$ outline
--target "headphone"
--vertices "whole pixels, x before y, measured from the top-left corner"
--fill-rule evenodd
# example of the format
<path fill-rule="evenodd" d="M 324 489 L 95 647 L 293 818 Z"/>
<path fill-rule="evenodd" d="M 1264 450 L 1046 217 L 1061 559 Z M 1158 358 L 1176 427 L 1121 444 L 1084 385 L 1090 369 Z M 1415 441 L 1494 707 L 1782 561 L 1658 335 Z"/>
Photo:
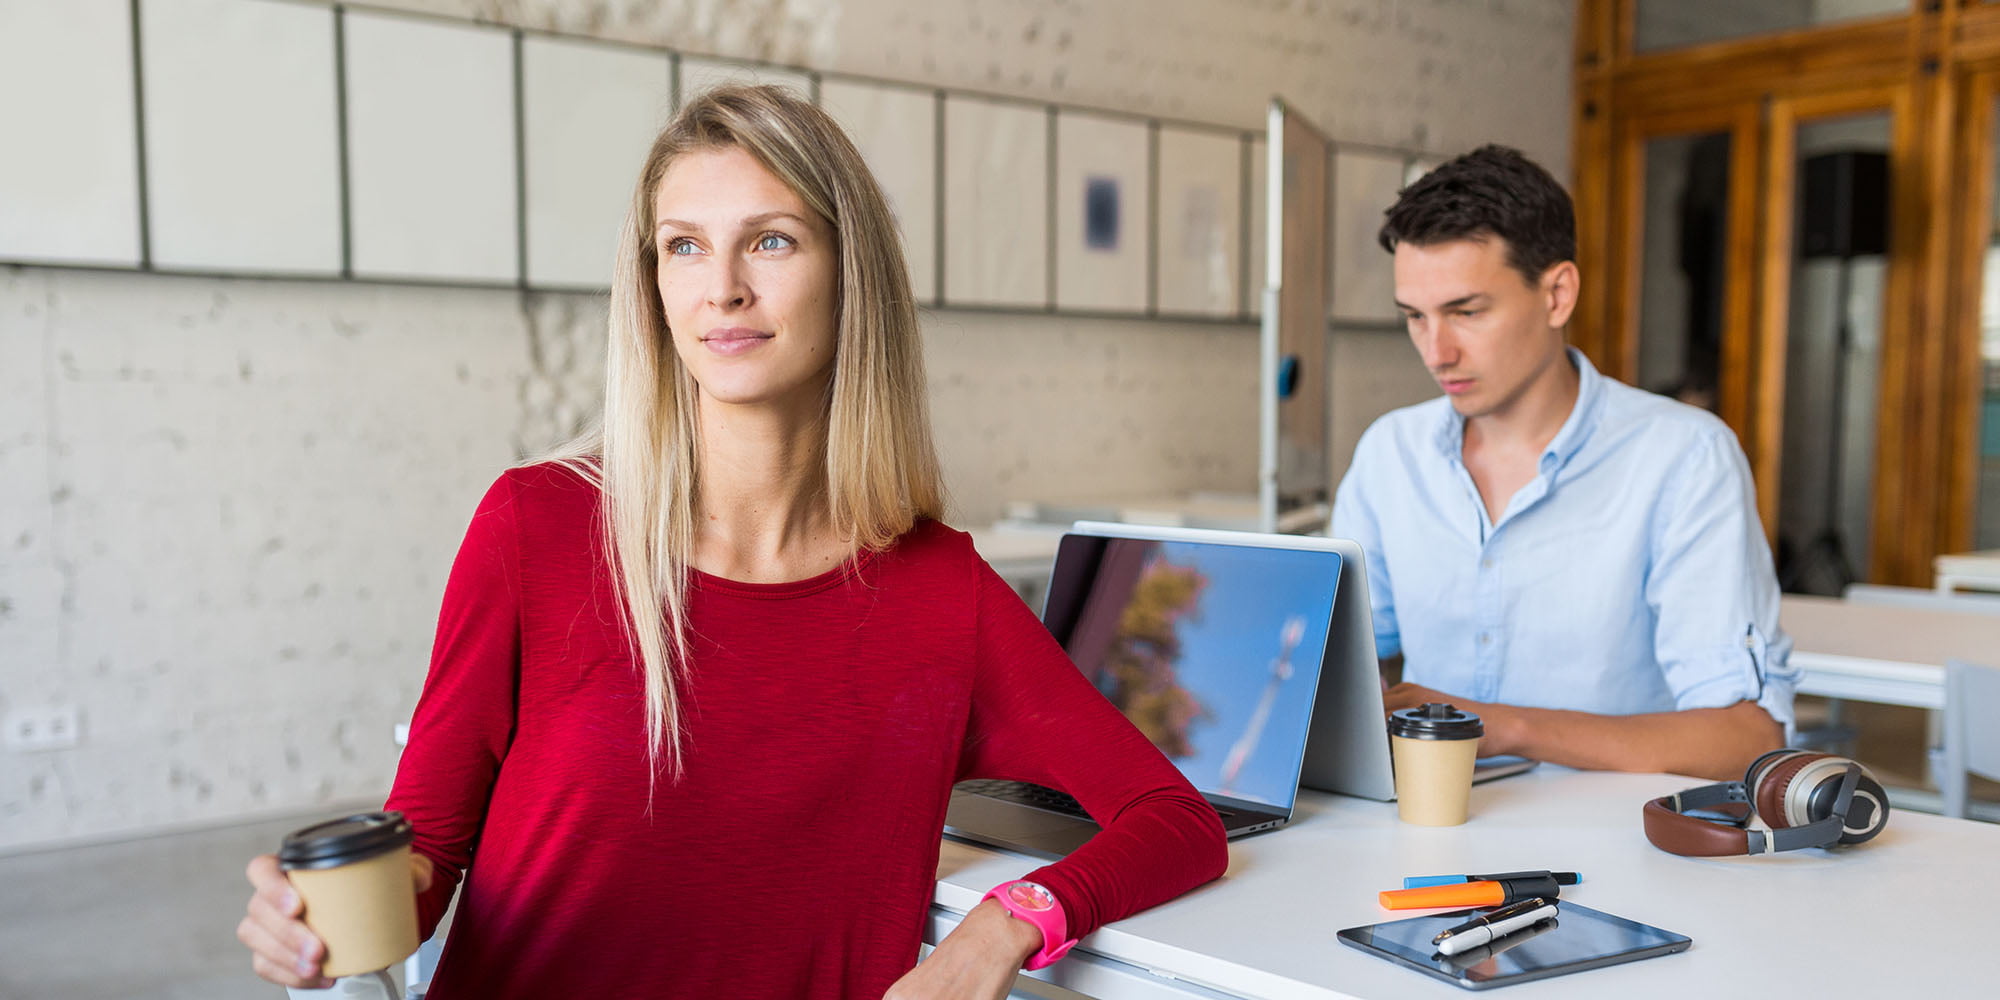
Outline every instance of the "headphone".
<path fill-rule="evenodd" d="M 1884 788 L 1856 761 L 1835 755 L 1783 748 L 1763 754 L 1750 764 L 1743 780 L 1699 786 L 1646 802 L 1643 809 L 1645 835 L 1654 846 L 1675 855 L 1703 857 L 1766 854 L 1803 848 L 1858 844 L 1874 838 L 1885 826 L 1890 809 Z M 1762 817 L 1770 831 L 1748 829 L 1751 817 Z M 1689 813 L 1703 809 L 1720 815 L 1713 819 Z"/>

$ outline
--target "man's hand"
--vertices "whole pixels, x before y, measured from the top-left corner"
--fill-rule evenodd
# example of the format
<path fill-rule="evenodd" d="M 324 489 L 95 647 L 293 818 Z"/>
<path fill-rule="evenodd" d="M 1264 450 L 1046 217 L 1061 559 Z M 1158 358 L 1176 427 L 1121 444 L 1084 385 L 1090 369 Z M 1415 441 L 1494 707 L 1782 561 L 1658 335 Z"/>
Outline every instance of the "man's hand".
<path fill-rule="evenodd" d="M 1042 932 L 1024 920 L 1016 919 L 994 899 L 983 900 L 921 963 L 891 986 L 883 1000 L 1004 1000 L 1024 962 L 1042 947 Z"/>
<path fill-rule="evenodd" d="M 1481 757 L 1505 754 L 1528 755 L 1520 746 L 1519 711 L 1512 706 L 1477 702 L 1411 683 L 1400 683 L 1387 689 L 1384 694 L 1385 712 L 1391 712 L 1432 702 L 1447 703 L 1480 717 L 1484 731 L 1478 752 Z"/>

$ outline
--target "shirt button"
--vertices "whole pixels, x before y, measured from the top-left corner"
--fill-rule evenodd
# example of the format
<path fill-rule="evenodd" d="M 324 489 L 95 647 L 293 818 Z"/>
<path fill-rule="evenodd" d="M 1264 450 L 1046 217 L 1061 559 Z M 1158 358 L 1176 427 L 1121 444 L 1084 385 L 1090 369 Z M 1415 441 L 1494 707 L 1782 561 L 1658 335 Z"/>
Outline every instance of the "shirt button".
<path fill-rule="evenodd" d="M 1482 631 L 1478 636 L 1478 642 L 1482 645 L 1490 644 L 1491 640 L 1490 634 Z"/>
<path fill-rule="evenodd" d="M 1493 560 L 1489 559 L 1482 559 L 1480 568 L 1488 570 L 1492 569 L 1494 565 Z"/>

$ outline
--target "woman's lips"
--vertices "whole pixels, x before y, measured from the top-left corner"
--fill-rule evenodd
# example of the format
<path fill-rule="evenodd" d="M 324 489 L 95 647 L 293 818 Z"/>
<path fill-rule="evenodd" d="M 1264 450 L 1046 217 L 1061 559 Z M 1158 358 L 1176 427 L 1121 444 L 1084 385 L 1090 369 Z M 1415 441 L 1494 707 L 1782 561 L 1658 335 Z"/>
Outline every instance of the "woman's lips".
<path fill-rule="evenodd" d="M 703 344 L 712 352 L 723 355 L 736 355 L 752 350 L 773 337 L 773 333 L 747 328 L 717 328 L 702 337 Z"/>

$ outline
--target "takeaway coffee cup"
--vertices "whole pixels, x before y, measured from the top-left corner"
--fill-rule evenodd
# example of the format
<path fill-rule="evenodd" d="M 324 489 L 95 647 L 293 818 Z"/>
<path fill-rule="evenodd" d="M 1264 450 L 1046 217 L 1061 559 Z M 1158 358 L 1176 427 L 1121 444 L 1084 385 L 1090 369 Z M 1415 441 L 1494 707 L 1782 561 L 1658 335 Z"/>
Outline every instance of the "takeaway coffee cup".
<path fill-rule="evenodd" d="M 285 837 L 277 857 L 304 906 L 303 921 L 326 946 L 323 974 L 335 978 L 377 971 L 399 962 L 419 947 L 415 902 L 409 857 L 413 829 L 399 811 L 358 814 L 301 829 Z"/>
<path fill-rule="evenodd" d="M 1472 780 L 1483 724 L 1478 716 L 1444 703 L 1428 703 L 1392 712 L 1389 724 L 1399 816 L 1406 823 L 1431 826 L 1453 826 L 1466 822 Z"/>

